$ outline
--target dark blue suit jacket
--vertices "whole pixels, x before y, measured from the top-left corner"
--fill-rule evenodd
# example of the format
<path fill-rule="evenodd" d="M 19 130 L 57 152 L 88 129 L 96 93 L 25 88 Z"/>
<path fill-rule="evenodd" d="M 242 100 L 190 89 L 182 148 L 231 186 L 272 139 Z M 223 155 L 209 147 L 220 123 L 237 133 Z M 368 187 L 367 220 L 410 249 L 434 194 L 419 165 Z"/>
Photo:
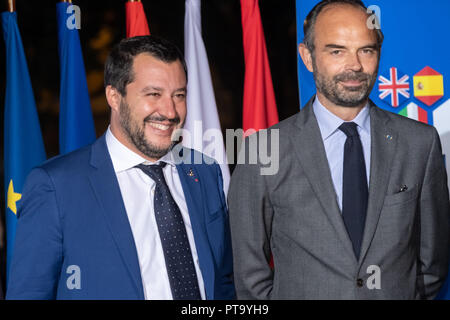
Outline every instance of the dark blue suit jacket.
<path fill-rule="evenodd" d="M 125 209 L 118 183 L 103 135 L 92 145 L 69 154 L 52 159 L 32 171 L 26 181 L 19 208 L 16 239 L 7 292 L 7 299 L 145 299 L 137 253 L 132 232 Z M 187 203 L 207 299 L 234 299 L 235 293 L 232 277 L 232 256 L 227 207 L 222 188 L 222 176 L 218 165 L 180 163 L 177 167 Z M 189 149 L 181 149 L 184 159 L 193 159 L 196 152 Z M 74 269 L 79 267 L 79 288 L 73 288 Z"/>

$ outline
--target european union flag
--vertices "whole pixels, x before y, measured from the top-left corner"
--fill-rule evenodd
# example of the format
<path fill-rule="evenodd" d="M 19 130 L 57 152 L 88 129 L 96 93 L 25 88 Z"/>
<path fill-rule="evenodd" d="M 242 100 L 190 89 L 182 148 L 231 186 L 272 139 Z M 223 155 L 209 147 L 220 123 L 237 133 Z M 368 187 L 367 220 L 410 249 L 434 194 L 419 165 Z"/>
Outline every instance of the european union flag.
<path fill-rule="evenodd" d="M 57 6 L 58 36 L 59 42 L 60 74 L 60 111 L 59 134 L 60 154 L 64 154 L 92 143 L 96 138 L 95 129 L 86 79 L 85 71 L 79 36 L 77 28 L 80 27 L 80 14 L 79 7 L 73 5 L 67 2 L 59 2 Z"/>
<path fill-rule="evenodd" d="M 37 111 L 21 38 L 17 23 L 17 16 L 15 12 L 2 12 L 1 16 L 3 33 L 6 46 L 6 84 L 4 126 L 4 160 L 5 170 L 6 212 L 7 260 L 7 277 L 9 273 L 9 268 L 13 251 L 17 220 L 17 207 L 20 200 L 23 186 L 26 177 L 32 168 L 42 163 L 46 158 Z"/>
<path fill-rule="evenodd" d="M 435 0 L 431 1 L 413 0 L 394 1 L 390 0 L 363 0 L 370 14 L 377 17 L 385 37 L 381 52 L 378 80 L 370 96 L 376 105 L 389 111 L 435 126 L 440 135 L 443 151 L 446 156 L 446 166 L 450 176 L 450 60 L 447 55 L 450 50 L 450 41 L 448 41 L 448 23 L 450 19 L 450 0 Z M 299 56 L 298 63 L 298 71 L 300 98 L 301 107 L 315 94 L 315 86 L 312 74 L 308 72 Z M 303 23 L 308 13 L 320 0 L 296 0 L 297 12 L 297 37 L 298 43 L 303 42 Z M 438 298 L 450 299 L 450 284 L 448 279 Z"/>

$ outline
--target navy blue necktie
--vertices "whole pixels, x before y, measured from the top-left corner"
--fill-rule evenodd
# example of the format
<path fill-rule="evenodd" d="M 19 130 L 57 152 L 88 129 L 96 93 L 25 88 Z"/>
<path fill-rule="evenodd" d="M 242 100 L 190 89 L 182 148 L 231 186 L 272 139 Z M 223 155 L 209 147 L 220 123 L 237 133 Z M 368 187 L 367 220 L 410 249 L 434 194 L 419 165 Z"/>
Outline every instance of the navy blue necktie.
<path fill-rule="evenodd" d="M 201 298 L 196 272 L 184 222 L 180 211 L 169 190 L 162 170 L 166 163 L 162 162 L 160 164 L 150 165 L 145 165 L 141 164 L 137 166 L 153 180 L 155 181 L 156 185 L 154 196 L 154 210 L 161 241 L 172 294 L 174 300 L 200 300 Z"/>
<path fill-rule="evenodd" d="M 347 138 L 344 147 L 343 178 L 343 192 L 342 211 L 344 223 L 352 243 L 354 252 L 357 259 L 359 259 L 365 224 L 368 199 L 368 188 L 365 163 L 362 145 L 357 129 L 357 124 L 353 122 L 345 122 L 338 128 L 346 134 Z"/>

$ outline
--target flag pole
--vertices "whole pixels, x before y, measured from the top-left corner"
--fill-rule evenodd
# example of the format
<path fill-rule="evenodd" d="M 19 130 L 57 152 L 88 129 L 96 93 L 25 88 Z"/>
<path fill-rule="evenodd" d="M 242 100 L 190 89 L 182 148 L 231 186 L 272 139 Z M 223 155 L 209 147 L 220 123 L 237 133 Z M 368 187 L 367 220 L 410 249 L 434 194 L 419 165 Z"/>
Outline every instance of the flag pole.
<path fill-rule="evenodd" d="M 15 4 L 15 0 L 8 0 L 9 13 L 10 12 L 15 12 L 16 7 Z"/>

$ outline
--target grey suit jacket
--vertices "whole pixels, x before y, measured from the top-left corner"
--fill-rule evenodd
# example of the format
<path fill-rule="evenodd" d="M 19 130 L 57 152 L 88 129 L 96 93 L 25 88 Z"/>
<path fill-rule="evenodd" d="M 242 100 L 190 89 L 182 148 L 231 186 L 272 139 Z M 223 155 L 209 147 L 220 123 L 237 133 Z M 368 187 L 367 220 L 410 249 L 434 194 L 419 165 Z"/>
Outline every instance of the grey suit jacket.
<path fill-rule="evenodd" d="M 229 209 L 231 225 L 234 261 L 235 282 L 238 299 L 429 299 L 436 296 L 447 275 L 449 254 L 450 207 L 446 173 L 438 133 L 432 127 L 380 109 L 370 103 L 371 129 L 371 159 L 369 197 L 365 229 L 359 262 L 355 256 L 339 208 L 321 135 L 310 101 L 302 111 L 270 128 L 268 135 L 273 135 L 273 130 L 279 130 L 279 146 L 268 144 L 271 153 L 279 147 L 280 161 L 278 174 L 261 176 L 262 163 L 248 164 L 249 137 L 245 140 L 246 164 L 237 165 L 232 177 L 229 192 Z M 274 270 L 268 265 L 273 255 Z M 405 184 L 408 190 L 399 192 Z"/>

